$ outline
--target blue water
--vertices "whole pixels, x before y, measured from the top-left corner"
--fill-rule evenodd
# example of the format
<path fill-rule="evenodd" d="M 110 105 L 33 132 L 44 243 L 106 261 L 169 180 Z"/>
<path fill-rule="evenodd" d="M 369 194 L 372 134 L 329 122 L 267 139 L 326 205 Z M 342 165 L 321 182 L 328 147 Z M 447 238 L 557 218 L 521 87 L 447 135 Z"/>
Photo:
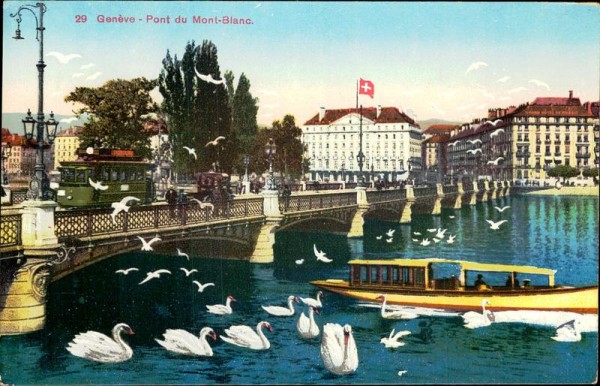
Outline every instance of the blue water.
<path fill-rule="evenodd" d="M 454 210 L 443 209 L 441 216 L 413 215 L 413 223 L 403 225 L 378 222 L 366 222 L 364 239 L 350 240 L 339 234 L 283 232 L 277 234 L 275 248 L 276 262 L 268 265 L 253 265 L 243 261 L 206 259 L 201 257 L 202 248 L 187 250 L 193 260 L 172 254 L 132 253 L 113 257 L 86 268 L 52 284 L 49 289 L 47 326 L 44 331 L 22 336 L 1 337 L 0 342 L 0 374 L 4 383 L 27 384 L 185 384 L 361 383 L 393 384 L 408 383 L 588 383 L 596 381 L 598 369 L 598 332 L 584 333 L 580 342 L 562 343 L 552 340 L 554 328 L 517 323 L 500 323 L 474 330 L 466 329 L 458 316 L 424 316 L 411 320 L 383 320 L 377 308 L 367 307 L 354 300 L 326 292 L 321 315 L 315 316 L 319 325 L 331 322 L 352 325 L 358 349 L 359 367 L 353 375 L 334 376 L 324 368 L 319 353 L 319 341 L 301 341 L 294 328 L 301 307 L 293 318 L 272 317 L 262 310 L 259 305 L 284 305 L 289 294 L 314 297 L 316 290 L 307 281 L 325 278 L 348 278 L 347 261 L 352 258 L 373 257 L 433 257 L 540 266 L 557 270 L 557 284 L 587 285 L 598 284 L 598 198 L 515 196 Z M 181 328 L 197 334 L 202 327 L 210 326 L 220 335 L 229 325 L 244 324 L 254 327 L 261 320 L 269 320 L 275 331 L 265 333 L 272 344 L 268 351 L 253 351 L 230 345 L 220 340 L 213 342 L 214 356 L 209 358 L 184 357 L 170 354 L 155 342 L 167 328 Z M 73 356 L 64 348 L 76 333 L 92 330 L 108 333 L 117 322 L 127 322 L 137 334 L 125 337 L 135 352 L 132 360 L 119 364 L 100 364 Z M 412 238 L 432 237 L 427 228 L 447 228 L 446 236 L 457 235 L 455 244 L 440 243 L 422 247 Z M 391 351 L 378 342 L 392 330 L 408 330 L 413 333 L 403 338 L 406 345 Z M 207 313 L 204 305 L 222 303 L 228 294 L 237 298 L 232 315 L 218 316 Z M 138 286 L 148 270 L 168 268 L 173 274 Z M 332 264 L 316 263 L 312 249 L 313 243 L 335 260 Z M 509 220 L 498 231 L 490 230 L 484 219 Z M 375 238 L 390 228 L 396 229 L 392 244 Z M 216 283 L 199 294 L 191 280 Z M 134 266 L 141 269 L 127 276 L 115 275 L 115 270 Z M 179 267 L 196 268 L 199 272 L 186 278 Z M 424 323 L 432 332 L 431 339 L 425 339 L 420 333 Z M 493 209 L 495 205 L 512 207 L 502 214 Z M 294 261 L 301 258 L 306 260 L 300 267 Z M 408 370 L 402 377 L 397 376 L 398 370 Z"/>

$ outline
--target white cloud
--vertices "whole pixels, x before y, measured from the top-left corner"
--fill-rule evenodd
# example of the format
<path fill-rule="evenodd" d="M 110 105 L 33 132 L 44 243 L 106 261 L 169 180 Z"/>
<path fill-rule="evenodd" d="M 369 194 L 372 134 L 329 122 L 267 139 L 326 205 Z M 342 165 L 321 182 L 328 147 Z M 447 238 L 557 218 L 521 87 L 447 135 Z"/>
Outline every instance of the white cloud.
<path fill-rule="evenodd" d="M 523 91 L 527 91 L 528 89 L 524 87 L 520 86 L 521 87 L 514 88 L 506 92 L 509 94 L 518 93 Z"/>
<path fill-rule="evenodd" d="M 541 87 L 545 87 L 548 90 L 550 90 L 550 88 L 548 84 L 542 81 L 535 79 L 530 79 L 529 82 Z"/>
<path fill-rule="evenodd" d="M 96 64 L 92 63 L 87 63 L 89 64 L 83 65 L 79 68 L 83 70 L 85 69 L 88 69 L 94 66 Z"/>
<path fill-rule="evenodd" d="M 470 64 L 465 73 L 465 75 L 472 71 L 478 70 L 479 68 L 483 67 L 487 67 L 488 65 L 487 63 L 480 61 Z"/>
<path fill-rule="evenodd" d="M 102 73 L 103 72 L 97 72 L 87 77 L 86 80 L 94 80 L 98 78 Z"/>
<path fill-rule="evenodd" d="M 72 76 L 72 78 L 77 78 L 81 77 L 85 75 L 84 73 L 78 72 L 79 73 L 74 73 Z"/>
<path fill-rule="evenodd" d="M 497 82 L 506 83 L 510 78 L 510 76 L 505 76 L 497 80 Z"/>

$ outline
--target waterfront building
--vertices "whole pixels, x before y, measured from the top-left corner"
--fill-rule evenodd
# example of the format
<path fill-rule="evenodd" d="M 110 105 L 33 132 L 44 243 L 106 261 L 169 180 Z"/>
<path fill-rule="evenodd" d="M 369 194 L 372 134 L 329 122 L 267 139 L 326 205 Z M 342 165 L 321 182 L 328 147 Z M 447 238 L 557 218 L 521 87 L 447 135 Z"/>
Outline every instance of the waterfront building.
<path fill-rule="evenodd" d="M 367 181 L 374 179 L 393 181 L 404 179 L 408 176 L 407 170 L 411 168 L 416 170 L 421 168 L 421 148 L 422 134 L 419 125 L 410 117 L 395 107 L 377 107 L 362 107 L 362 124 L 361 123 L 361 108 L 329 109 L 321 107 L 318 113 L 301 126 L 302 133 L 301 140 L 306 149 L 306 157 L 310 160 L 309 179 L 314 180 L 358 181 L 359 169 L 357 158 L 360 147 L 360 130 L 362 126 L 362 151 L 366 158 L 362 168 Z"/>
<path fill-rule="evenodd" d="M 446 124 L 436 124 L 429 127 L 423 131 L 422 152 L 423 168 L 427 174 L 427 181 L 436 182 L 441 178 L 441 176 L 446 174 L 447 159 L 447 148 L 445 144 L 449 138 L 452 131 L 456 129 L 458 125 Z"/>
<path fill-rule="evenodd" d="M 53 168 L 56 170 L 60 163 L 64 161 L 73 161 L 77 159 L 76 151 L 79 147 L 81 142 L 80 135 L 84 128 L 80 126 L 75 126 L 64 130 L 57 134 L 54 143 L 54 163 Z"/>
<path fill-rule="evenodd" d="M 25 137 L 11 133 L 9 129 L 5 128 L 2 128 L 2 154 L 6 155 L 6 148 L 10 145 L 10 154 L 7 158 L 3 160 L 3 171 L 9 175 L 20 175 L 21 171 L 23 154 L 22 150 L 25 143 Z"/>

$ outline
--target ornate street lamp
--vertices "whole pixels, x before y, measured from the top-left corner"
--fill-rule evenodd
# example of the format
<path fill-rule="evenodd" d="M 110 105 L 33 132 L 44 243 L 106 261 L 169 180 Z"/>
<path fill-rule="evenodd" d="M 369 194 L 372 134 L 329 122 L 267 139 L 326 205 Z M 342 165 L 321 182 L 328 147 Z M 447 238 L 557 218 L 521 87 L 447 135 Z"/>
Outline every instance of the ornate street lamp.
<path fill-rule="evenodd" d="M 29 143 L 34 138 L 34 126 L 37 127 L 34 145 L 37 149 L 36 158 L 35 173 L 30 182 L 27 194 L 27 199 L 42 200 L 48 200 L 53 198 L 53 193 L 49 186 L 49 180 L 45 171 L 44 162 L 44 141 L 51 145 L 54 141 L 56 134 L 58 123 L 54 118 L 53 112 L 50 115 L 50 119 L 46 122 L 43 110 L 43 77 L 45 65 L 43 58 L 43 35 L 44 31 L 43 20 L 43 16 L 47 9 L 43 3 L 36 3 L 36 5 L 27 5 L 19 7 L 16 13 L 9 16 L 16 18 L 17 24 L 16 36 L 13 38 L 18 40 L 23 39 L 20 28 L 21 16 L 21 12 L 26 10 L 32 13 L 36 21 L 36 39 L 39 43 L 39 60 L 36 66 L 38 70 L 38 108 L 37 119 L 33 118 L 29 109 L 26 119 L 22 119 L 24 126 L 25 135 Z M 44 126 L 46 129 L 46 139 L 44 139 Z M 37 17 L 34 9 L 37 8 L 39 13 Z"/>
<path fill-rule="evenodd" d="M 360 109 L 359 138 L 359 151 L 357 155 L 357 161 L 359 169 L 358 183 L 357 186 L 362 187 L 364 187 L 364 182 L 363 167 L 365 160 L 365 156 L 362 150 L 362 145 L 363 141 L 362 139 L 363 135 L 362 130 L 362 105 L 360 105 Z"/>
<path fill-rule="evenodd" d="M 345 163 L 343 162 L 342 161 L 341 168 L 342 182 L 345 182 Z"/>
<path fill-rule="evenodd" d="M 269 172 L 266 183 L 266 190 L 275 190 L 276 188 L 274 181 L 273 170 L 273 159 L 276 153 L 277 146 L 271 137 L 268 142 L 265 146 L 265 152 L 268 158 L 269 162 Z"/>
<path fill-rule="evenodd" d="M 249 162 L 250 160 L 249 155 L 245 154 L 243 156 L 243 163 L 245 170 L 244 179 L 243 177 L 243 182 L 248 182 L 248 170 Z"/>

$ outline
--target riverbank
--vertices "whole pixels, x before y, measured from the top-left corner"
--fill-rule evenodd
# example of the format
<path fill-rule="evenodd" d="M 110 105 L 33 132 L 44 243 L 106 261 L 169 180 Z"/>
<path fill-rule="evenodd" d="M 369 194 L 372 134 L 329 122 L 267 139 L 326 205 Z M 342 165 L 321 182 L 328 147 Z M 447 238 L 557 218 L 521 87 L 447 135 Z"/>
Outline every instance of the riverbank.
<path fill-rule="evenodd" d="M 599 186 L 574 186 L 564 187 L 559 188 L 554 188 L 535 191 L 529 192 L 523 192 L 520 194 L 527 195 L 549 195 L 572 196 L 600 196 L 600 190 Z"/>

